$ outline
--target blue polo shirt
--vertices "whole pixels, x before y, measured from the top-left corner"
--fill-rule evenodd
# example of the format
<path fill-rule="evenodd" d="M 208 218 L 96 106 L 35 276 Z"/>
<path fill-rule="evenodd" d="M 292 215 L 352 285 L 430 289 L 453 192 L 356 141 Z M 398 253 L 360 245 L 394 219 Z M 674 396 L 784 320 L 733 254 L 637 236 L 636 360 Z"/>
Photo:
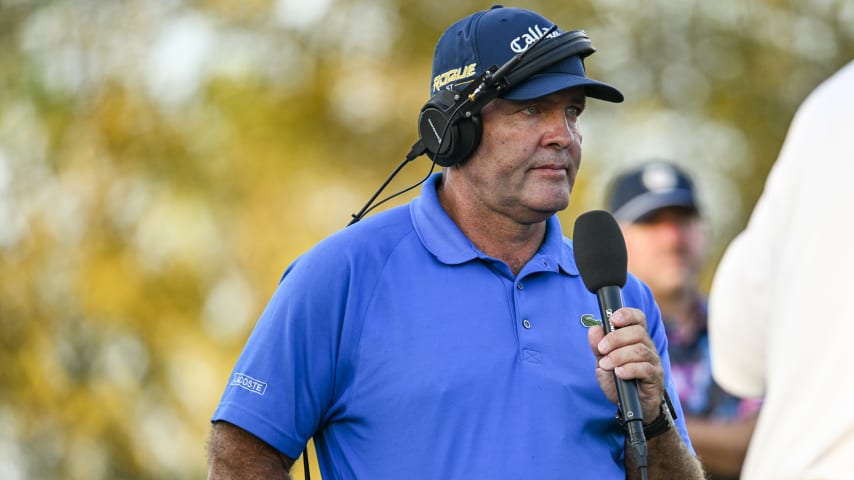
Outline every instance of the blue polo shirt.
<path fill-rule="evenodd" d="M 462 233 L 439 204 L 436 189 L 441 173 L 434 174 L 425 184 L 420 197 L 403 206 L 373 215 L 323 240 L 289 266 L 240 355 L 213 420 L 226 420 L 258 436 L 291 458 L 297 458 L 313 435 L 323 479 L 507 479 L 624 478 L 624 434 L 614 419 L 616 407 L 605 396 L 595 379 L 595 361 L 587 341 L 586 319 L 600 317 L 596 297 L 585 289 L 573 259 L 572 242 L 563 236 L 557 216 L 550 217 L 543 245 L 516 277 L 504 263 L 479 251 Z M 650 332 L 664 364 L 670 398 L 678 399 L 670 377 L 665 333 L 650 291 L 631 275 L 623 291 L 624 305 L 645 310 Z M 677 426 L 686 443 L 690 445 L 679 404 Z"/>

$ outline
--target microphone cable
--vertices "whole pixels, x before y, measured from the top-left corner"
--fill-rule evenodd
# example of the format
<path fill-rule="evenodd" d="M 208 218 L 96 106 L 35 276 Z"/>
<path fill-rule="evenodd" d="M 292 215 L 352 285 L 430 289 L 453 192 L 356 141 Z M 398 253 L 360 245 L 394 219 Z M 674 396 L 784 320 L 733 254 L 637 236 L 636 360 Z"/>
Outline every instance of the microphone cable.
<path fill-rule="evenodd" d="M 436 164 L 433 161 L 427 175 L 420 181 L 406 188 L 386 197 L 374 204 L 375 200 L 391 181 L 403 168 L 406 164 L 424 153 L 425 149 L 419 140 L 413 146 L 411 151 L 406 157 L 383 183 L 358 213 L 350 215 L 352 218 L 347 227 L 359 221 L 368 213 L 388 201 L 413 189 L 425 182 L 433 172 Z M 420 153 L 415 153 L 420 149 Z"/>
<path fill-rule="evenodd" d="M 423 142 L 419 138 L 404 159 L 383 183 L 362 208 L 359 212 L 351 215 L 352 219 L 346 226 L 352 225 L 360 220 L 368 213 L 377 207 L 390 200 L 411 190 L 424 183 L 434 171 L 436 163 L 433 159 L 427 175 L 423 179 L 416 183 L 383 199 L 375 204 L 375 200 L 391 181 L 403 168 L 408 163 L 418 157 L 426 153 L 427 149 Z M 450 125 L 454 122 L 447 122 L 443 127 L 436 150 L 436 155 L 440 154 L 442 146 L 446 138 Z M 467 98 L 456 107 L 450 115 L 450 118 L 455 118 L 458 112 L 471 101 Z"/>

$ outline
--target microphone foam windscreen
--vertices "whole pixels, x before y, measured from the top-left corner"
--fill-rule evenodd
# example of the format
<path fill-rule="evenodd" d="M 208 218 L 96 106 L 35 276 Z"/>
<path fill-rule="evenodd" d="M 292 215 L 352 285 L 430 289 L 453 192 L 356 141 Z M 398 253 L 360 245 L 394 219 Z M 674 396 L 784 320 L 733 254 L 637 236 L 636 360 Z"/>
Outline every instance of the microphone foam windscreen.
<path fill-rule="evenodd" d="M 624 286 L 627 278 L 627 253 L 624 239 L 619 226 L 614 218 L 609 212 L 601 210 L 595 210 L 584 213 L 577 218 L 574 227 L 573 239 L 575 260 L 584 284 L 588 290 L 595 293 L 601 288 L 607 286 Z"/>

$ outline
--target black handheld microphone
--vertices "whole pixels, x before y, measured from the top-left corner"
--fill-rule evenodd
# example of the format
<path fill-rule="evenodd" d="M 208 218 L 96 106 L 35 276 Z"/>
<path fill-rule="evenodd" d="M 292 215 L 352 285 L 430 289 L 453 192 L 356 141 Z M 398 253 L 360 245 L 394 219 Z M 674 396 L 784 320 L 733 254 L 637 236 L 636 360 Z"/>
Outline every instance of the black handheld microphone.
<path fill-rule="evenodd" d="M 586 288 L 597 295 L 603 325 L 607 334 L 615 330 L 610 320 L 612 313 L 622 307 L 621 288 L 625 285 L 627 277 L 627 253 L 624 239 L 618 224 L 609 211 L 595 210 L 580 215 L 575 222 L 573 238 L 575 260 Z M 629 444 L 632 454 L 644 473 L 647 465 L 647 450 L 646 441 L 643 431 L 643 417 L 636 379 L 630 381 L 619 379 L 615 373 L 614 378 L 618 396 L 619 414 L 623 423 L 626 427 Z"/>

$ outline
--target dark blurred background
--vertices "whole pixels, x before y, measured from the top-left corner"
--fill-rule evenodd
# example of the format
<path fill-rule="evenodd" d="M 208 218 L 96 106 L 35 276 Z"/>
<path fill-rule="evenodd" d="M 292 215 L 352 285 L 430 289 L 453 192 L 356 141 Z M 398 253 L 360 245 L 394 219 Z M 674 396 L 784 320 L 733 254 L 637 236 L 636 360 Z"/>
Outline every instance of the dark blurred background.
<path fill-rule="evenodd" d="M 288 263 L 321 238 L 344 226 L 417 140 L 416 115 L 428 96 L 433 45 L 443 30 L 456 19 L 491 5 L 481 1 L 363 0 L 78 0 L 0 0 L 0 473 L 1 479 L 204 479 L 208 422 L 242 344 Z M 567 30 L 585 28 L 599 51 L 586 61 L 590 75 L 619 87 L 627 96 L 624 105 L 590 101 L 582 121 L 585 160 L 569 209 L 560 215 L 567 230 L 582 211 L 602 207 L 604 185 L 617 169 L 653 156 L 670 158 L 693 172 L 714 228 L 714 255 L 705 275 L 706 286 L 722 249 L 745 222 L 777 154 L 795 108 L 819 82 L 854 56 L 854 3 L 847 0 L 641 0 L 539 1 L 508 5 L 535 9 Z M 390 187 L 390 194 L 423 178 L 431 167 L 424 157 L 410 164 Z"/>

